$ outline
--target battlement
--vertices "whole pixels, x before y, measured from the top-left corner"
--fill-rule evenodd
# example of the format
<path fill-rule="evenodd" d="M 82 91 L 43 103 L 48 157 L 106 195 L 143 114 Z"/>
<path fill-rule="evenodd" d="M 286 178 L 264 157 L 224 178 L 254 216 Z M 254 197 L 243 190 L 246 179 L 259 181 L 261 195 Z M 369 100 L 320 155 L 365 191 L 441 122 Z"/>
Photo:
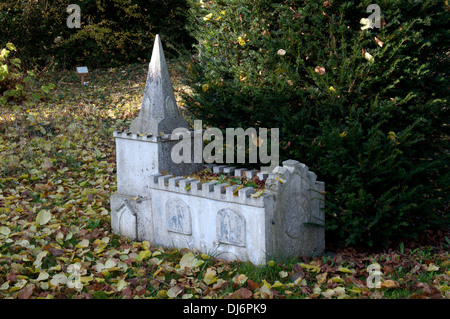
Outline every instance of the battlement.
<path fill-rule="evenodd" d="M 114 131 L 113 133 L 113 137 L 115 138 L 119 138 L 132 140 L 143 141 L 154 142 L 179 140 L 182 133 L 178 133 L 174 134 L 163 133 L 159 135 L 154 135 L 151 133 L 134 133 L 128 130 L 124 130 L 126 131 Z M 184 132 L 189 132 L 190 135 L 193 139 L 195 135 L 195 132 L 191 130 L 187 130 Z"/>
<path fill-rule="evenodd" d="M 267 193 L 258 197 L 253 197 L 250 195 L 255 193 L 255 189 L 252 187 L 247 187 L 238 189 L 240 185 L 231 185 L 227 183 L 223 183 L 217 184 L 217 181 L 207 182 L 203 182 L 191 178 L 164 176 L 160 174 L 156 174 L 151 177 L 153 177 L 153 184 L 151 188 L 196 196 L 233 203 L 237 203 L 247 205 L 260 207 L 264 207 L 264 201 L 269 199 L 267 198 L 273 195 Z"/>
<path fill-rule="evenodd" d="M 160 173 L 151 176 L 150 188 L 208 198 L 227 202 L 259 207 L 264 207 L 266 202 L 274 199 L 282 189 L 282 185 L 288 183 L 291 177 L 291 172 L 305 173 L 303 177 L 309 185 L 317 189 L 321 188 L 321 181 L 316 185 L 317 175 L 310 171 L 306 165 L 299 163 L 299 167 L 294 167 L 290 166 L 290 162 L 286 161 L 285 166 L 276 168 L 273 173 L 268 173 L 260 171 L 221 165 L 207 165 L 215 173 L 222 173 L 226 174 L 230 177 L 240 177 L 244 176 L 251 179 L 256 175 L 261 180 L 266 181 L 267 187 L 258 194 L 254 187 L 243 187 L 240 185 L 231 185 L 227 183 L 220 183 L 217 181 L 203 182 L 194 178 L 182 177 L 183 176 L 164 175 Z"/>

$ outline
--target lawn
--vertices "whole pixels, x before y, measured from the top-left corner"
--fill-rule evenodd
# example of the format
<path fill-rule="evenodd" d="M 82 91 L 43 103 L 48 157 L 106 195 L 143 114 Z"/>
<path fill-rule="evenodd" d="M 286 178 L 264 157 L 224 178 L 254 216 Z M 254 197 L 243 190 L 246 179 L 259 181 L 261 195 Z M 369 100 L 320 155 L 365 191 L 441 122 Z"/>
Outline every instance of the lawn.
<path fill-rule="evenodd" d="M 135 64 L 127 67 L 91 70 L 90 86 L 82 86 L 77 75 L 70 71 L 49 73 L 41 76 L 42 83 L 55 83 L 55 88 L 44 100 L 37 103 L 29 101 L 20 106 L 0 108 L 0 298 L 179 298 L 188 299 L 211 298 L 414 298 L 450 298 L 450 246 L 449 233 L 424 233 L 420 243 L 406 242 L 393 244 L 391 248 L 374 250 L 352 248 L 336 249 L 329 245 L 326 255 L 315 258 L 300 257 L 290 260 L 273 260 L 264 265 L 257 266 L 241 262 L 225 262 L 212 252 L 205 254 L 194 250 L 157 247 L 147 242 L 134 242 L 111 233 L 109 210 L 109 198 L 116 190 L 115 149 L 112 131 L 126 129 L 139 112 L 147 72 L 146 65 Z M 176 75 L 172 77 L 176 88 Z M 378 280 L 378 286 L 370 288 Z"/>

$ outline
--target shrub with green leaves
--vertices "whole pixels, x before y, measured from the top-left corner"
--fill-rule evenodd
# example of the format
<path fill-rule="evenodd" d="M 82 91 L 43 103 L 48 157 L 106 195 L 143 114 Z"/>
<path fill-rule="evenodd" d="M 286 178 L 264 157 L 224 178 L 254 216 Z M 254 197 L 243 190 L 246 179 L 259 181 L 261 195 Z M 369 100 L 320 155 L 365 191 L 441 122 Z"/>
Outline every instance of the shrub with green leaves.
<path fill-rule="evenodd" d="M 70 16 L 66 9 L 71 2 L 63 0 L 43 1 L 27 1 L 5 0 L 0 3 L 0 43 L 8 41 L 15 43 L 20 50 L 20 56 L 28 69 L 33 69 L 37 66 L 48 68 L 52 66 L 70 68 L 83 64 L 91 67 L 110 66 L 115 66 L 127 63 L 134 63 L 139 59 L 147 59 L 151 53 L 151 47 L 155 34 L 159 33 L 166 45 L 170 46 L 166 53 L 176 55 L 178 49 L 191 44 L 192 40 L 184 28 L 187 5 L 185 0 L 111 0 L 107 1 L 89 0 L 78 1 L 73 3 L 79 5 L 81 11 L 80 18 L 81 28 L 68 28 L 67 21 Z"/>
<path fill-rule="evenodd" d="M 44 99 L 48 99 L 51 91 L 57 87 L 52 83 L 42 85 L 41 90 L 33 88 L 36 83 L 35 78 L 36 76 L 34 72 L 30 71 L 23 72 L 22 61 L 13 54 L 18 50 L 13 43 L 8 42 L 5 48 L 0 49 L 0 106 L 8 104 L 20 104 L 29 98 L 37 102 Z"/>
<path fill-rule="evenodd" d="M 202 2 L 190 0 L 189 28 L 197 43 L 198 56 L 187 58 L 181 70 L 185 70 L 185 84 L 193 89 L 184 94 L 185 104 L 193 116 L 214 127 L 263 127 L 280 129 L 280 154 L 282 159 L 292 158 L 307 164 L 326 184 L 326 218 L 327 240 L 341 244 L 381 245 L 403 237 L 414 237 L 427 228 L 448 227 L 449 172 L 448 153 L 448 111 L 449 7 L 442 1 L 378 1 L 381 11 L 380 28 L 370 28 L 366 20 L 372 13 L 365 10 L 372 1 L 293 1 L 239 0 Z"/>
<path fill-rule="evenodd" d="M 2 48 L 0 52 L 0 105 L 3 105 L 12 100 L 12 101 L 19 102 L 23 100 L 25 95 L 24 92 L 24 87 L 25 83 L 29 78 L 22 79 L 21 65 L 21 61 L 19 58 L 15 57 L 13 53 L 17 50 L 15 46 L 11 43 L 7 43 L 5 48 Z"/>

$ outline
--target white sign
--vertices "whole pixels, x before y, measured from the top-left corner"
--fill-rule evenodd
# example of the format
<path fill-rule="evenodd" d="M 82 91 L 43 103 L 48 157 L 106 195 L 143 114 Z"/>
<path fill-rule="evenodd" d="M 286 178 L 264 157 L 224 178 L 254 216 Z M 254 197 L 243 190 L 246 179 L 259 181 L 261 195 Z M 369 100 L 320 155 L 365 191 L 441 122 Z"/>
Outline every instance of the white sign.
<path fill-rule="evenodd" d="M 87 74 L 88 72 L 88 68 L 86 67 L 76 67 L 78 75 L 79 74 Z"/>

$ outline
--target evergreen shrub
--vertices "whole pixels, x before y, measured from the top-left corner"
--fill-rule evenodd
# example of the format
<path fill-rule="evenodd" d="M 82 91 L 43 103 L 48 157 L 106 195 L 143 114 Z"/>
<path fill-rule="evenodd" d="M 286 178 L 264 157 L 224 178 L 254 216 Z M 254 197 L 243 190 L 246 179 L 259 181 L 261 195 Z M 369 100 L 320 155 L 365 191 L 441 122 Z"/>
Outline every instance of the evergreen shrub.
<path fill-rule="evenodd" d="M 81 28 L 68 28 L 67 20 L 72 12 L 67 12 L 67 8 L 70 2 L 62 0 L 44 1 L 29 1 L 5 0 L 0 3 L 0 43 L 13 42 L 19 49 L 19 55 L 27 69 L 42 68 L 53 66 L 67 68 L 72 68 L 77 65 L 86 65 L 92 68 L 99 67 L 122 65 L 128 63 L 135 63 L 140 59 L 149 59 L 155 34 L 159 33 L 168 47 L 167 54 L 174 56 L 178 55 L 177 51 L 191 45 L 192 40 L 184 28 L 186 17 L 187 5 L 185 0 L 110 0 L 106 1 L 86 0 L 72 2 L 80 7 L 81 15 Z"/>
<path fill-rule="evenodd" d="M 207 1 L 189 0 L 189 29 L 196 42 L 196 55 L 186 59 L 179 71 L 184 71 L 185 84 L 192 89 L 184 94 L 185 105 L 192 115 L 208 125 L 218 127 L 260 127 L 280 129 L 280 154 L 282 160 L 290 158 L 303 162 L 326 183 L 326 219 L 327 241 L 345 245 L 381 245 L 403 238 L 416 238 L 424 229 L 448 228 L 449 161 L 448 152 L 448 112 L 449 6 L 443 1 L 376 1 L 381 10 L 380 28 L 367 26 L 364 22 L 372 13 L 365 10 L 373 1 L 284 1 L 251 0 Z"/>

